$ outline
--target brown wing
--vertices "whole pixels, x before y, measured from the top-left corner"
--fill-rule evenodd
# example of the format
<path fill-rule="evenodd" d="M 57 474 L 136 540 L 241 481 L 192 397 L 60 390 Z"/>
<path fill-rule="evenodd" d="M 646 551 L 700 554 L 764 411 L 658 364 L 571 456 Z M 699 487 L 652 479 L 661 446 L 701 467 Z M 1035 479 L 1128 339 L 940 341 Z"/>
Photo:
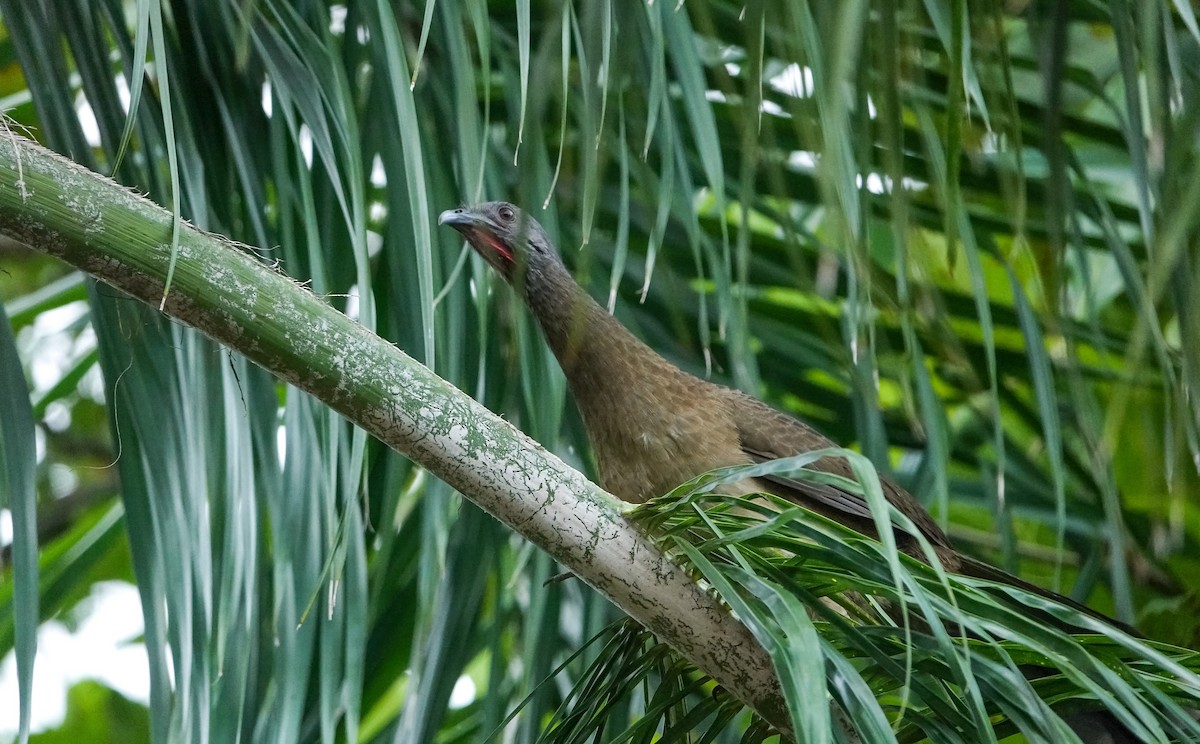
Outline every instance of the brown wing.
<path fill-rule="evenodd" d="M 755 463 L 791 456 L 837 445 L 806 424 L 740 392 L 729 390 L 726 399 L 740 437 L 743 450 Z M 816 484 L 780 476 L 766 476 L 758 479 L 769 484 L 772 492 L 800 503 L 867 534 L 875 534 L 871 512 L 865 498 L 828 484 Z M 881 478 L 884 494 L 888 501 L 912 521 L 916 528 L 936 547 L 949 548 L 951 543 L 922 505 L 903 489 Z M 853 479 L 853 471 L 846 459 L 826 457 L 816 461 L 811 468 Z M 910 543 L 912 538 L 897 528 L 897 536 Z"/>
<path fill-rule="evenodd" d="M 739 392 L 728 390 L 726 400 L 740 436 L 743 450 L 753 461 L 760 462 L 803 453 L 836 445 L 808 425 Z M 1069 598 L 1029 583 L 995 567 L 958 553 L 922 505 L 903 489 L 887 480 L 881 480 L 885 498 L 907 516 L 933 546 L 943 567 L 968 576 L 1011 585 L 1070 606 L 1091 616 L 1112 624 L 1135 636 L 1140 635 L 1134 628 L 1108 617 Z M 876 535 L 868 504 L 864 498 L 827 484 L 815 484 L 777 476 L 766 476 L 758 479 L 766 484 L 771 492 L 794 501 L 869 535 Z M 814 469 L 852 478 L 850 465 L 842 458 L 824 458 L 811 465 Z M 915 557 L 924 559 L 911 536 L 896 528 L 898 547 Z"/>

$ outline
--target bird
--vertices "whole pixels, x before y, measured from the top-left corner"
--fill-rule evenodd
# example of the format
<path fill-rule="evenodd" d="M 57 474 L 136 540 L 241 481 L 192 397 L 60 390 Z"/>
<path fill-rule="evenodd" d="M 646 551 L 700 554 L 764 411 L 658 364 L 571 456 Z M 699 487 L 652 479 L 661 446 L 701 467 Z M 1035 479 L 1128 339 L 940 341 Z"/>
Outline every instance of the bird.
<path fill-rule="evenodd" d="M 697 476 L 725 466 L 749 465 L 838 446 L 811 426 L 743 392 L 696 377 L 680 369 L 634 335 L 575 281 L 543 226 L 510 202 L 493 201 L 442 211 L 437 222 L 457 230 L 470 246 L 502 276 L 529 308 L 560 365 L 587 432 L 602 487 L 625 502 L 639 503 L 666 493 Z M 880 478 L 884 496 L 932 548 L 945 571 L 1006 584 L 1058 601 L 1132 633 L 1137 631 L 1071 599 L 1029 583 L 1002 570 L 958 551 L 924 506 L 906 490 L 886 478 Z M 724 487 L 724 493 L 735 495 L 771 493 L 835 520 L 867 536 L 878 537 L 871 511 L 863 496 L 834 486 L 774 474 L 735 482 Z M 895 525 L 893 531 L 898 549 L 928 563 L 917 535 Z M 826 456 L 810 464 L 810 469 L 853 479 L 852 469 L 845 458 Z"/>

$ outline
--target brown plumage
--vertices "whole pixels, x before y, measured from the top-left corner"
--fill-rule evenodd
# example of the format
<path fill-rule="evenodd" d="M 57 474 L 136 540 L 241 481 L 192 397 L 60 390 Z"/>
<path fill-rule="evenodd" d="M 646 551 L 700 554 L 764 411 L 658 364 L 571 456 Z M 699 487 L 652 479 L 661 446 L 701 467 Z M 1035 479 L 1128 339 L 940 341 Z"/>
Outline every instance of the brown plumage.
<path fill-rule="evenodd" d="M 696 476 L 721 467 L 759 462 L 837 446 L 810 426 L 747 395 L 685 373 L 635 337 L 574 281 L 540 224 L 506 202 L 491 202 L 442 212 L 438 223 L 452 225 L 513 287 L 533 312 L 564 372 L 593 446 L 601 486 L 625 501 L 640 502 L 665 493 Z M 866 534 L 877 536 L 869 508 L 863 497 L 837 488 L 769 475 L 736 483 L 726 491 L 744 493 L 773 492 Z M 924 507 L 902 488 L 884 479 L 882 483 L 886 499 L 910 520 L 933 547 L 946 570 L 1006 583 L 1067 603 L 1094 616 L 1103 617 L 1069 599 L 1030 584 L 986 564 L 958 553 Z M 809 467 L 848 477 L 852 475 L 848 462 L 839 458 L 823 458 Z M 913 536 L 896 528 L 897 546 L 913 556 L 922 557 Z"/>

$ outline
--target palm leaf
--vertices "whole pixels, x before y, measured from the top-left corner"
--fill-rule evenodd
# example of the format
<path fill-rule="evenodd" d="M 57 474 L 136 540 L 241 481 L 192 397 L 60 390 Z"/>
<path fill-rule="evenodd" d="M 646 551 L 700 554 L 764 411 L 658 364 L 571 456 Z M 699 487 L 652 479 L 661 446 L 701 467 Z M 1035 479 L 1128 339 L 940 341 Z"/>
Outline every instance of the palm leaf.
<path fill-rule="evenodd" d="M 584 436 L 555 367 L 527 318 L 474 258 L 465 272 L 458 242 L 431 229 L 431 215 L 462 200 L 508 196 L 531 208 L 552 197 L 540 215 L 585 283 L 643 337 L 683 366 L 754 392 L 812 422 L 924 497 L 962 548 L 1138 625 L 1159 640 L 1195 646 L 1196 452 L 1195 233 L 1196 19 L 1186 3 L 1014 6 L 992 3 L 817 4 L 705 3 L 330 4 L 285 2 L 0 3 L 0 102 L 48 146 L 175 209 L 187 221 L 245 244 L 579 466 L 588 467 Z M 153 645 L 153 735 L 322 739 L 471 740 L 493 730 L 532 689 L 613 618 L 602 597 L 572 584 L 540 586 L 559 570 L 411 464 L 289 385 L 50 260 L 4 243 L 0 289 L 14 329 L 39 428 L 40 620 L 68 610 L 101 578 L 137 579 Z M 1043 725 L 1018 711 L 1068 706 L 1079 685 L 1054 678 L 1008 689 L 1004 710 L 980 693 L 900 727 L 903 736 L 981 728 L 983 714 L 1003 714 L 1026 731 Z M 510 735 L 533 741 L 591 660 L 585 653 L 532 696 Z M 730 708 L 697 708 L 694 714 L 665 713 L 670 736 L 740 736 L 750 723 Z M 694 702 L 700 674 L 661 654 L 651 679 L 673 679 L 662 694 Z M 81 320 L 47 337 L 38 320 L 85 298 Z M 871 732 L 901 720 L 898 706 L 850 717 Z M 448 691 L 465 675 L 476 684 L 475 701 L 452 711 Z M 73 351 L 44 379 L 44 337 Z M 32 574 L 24 568 L 16 590 L 28 639 Z M 649 732 L 644 704 L 607 729 Z M 0 652 L 13 648 L 15 612 L 0 610 Z M 70 217 L 94 226 L 106 215 L 77 200 Z M 82 504 L 75 522 L 52 523 L 65 504 Z M 14 608 L 13 583 L 0 582 L 0 607 Z M 1006 662 L 973 663 L 1007 680 Z M 915 635 L 912 655 L 941 647 Z M 11 556 L 32 550 L 24 526 Z M 877 647 L 896 651 L 884 629 Z"/>

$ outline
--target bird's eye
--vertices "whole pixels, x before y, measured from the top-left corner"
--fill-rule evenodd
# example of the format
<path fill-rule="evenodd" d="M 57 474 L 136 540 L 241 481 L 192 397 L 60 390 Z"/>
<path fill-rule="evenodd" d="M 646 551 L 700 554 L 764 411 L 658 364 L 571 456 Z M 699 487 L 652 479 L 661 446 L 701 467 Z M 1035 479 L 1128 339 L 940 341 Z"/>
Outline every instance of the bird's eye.
<path fill-rule="evenodd" d="M 514 212 L 512 208 L 507 206 L 499 208 L 498 214 L 504 221 L 509 222 L 514 218 Z"/>

